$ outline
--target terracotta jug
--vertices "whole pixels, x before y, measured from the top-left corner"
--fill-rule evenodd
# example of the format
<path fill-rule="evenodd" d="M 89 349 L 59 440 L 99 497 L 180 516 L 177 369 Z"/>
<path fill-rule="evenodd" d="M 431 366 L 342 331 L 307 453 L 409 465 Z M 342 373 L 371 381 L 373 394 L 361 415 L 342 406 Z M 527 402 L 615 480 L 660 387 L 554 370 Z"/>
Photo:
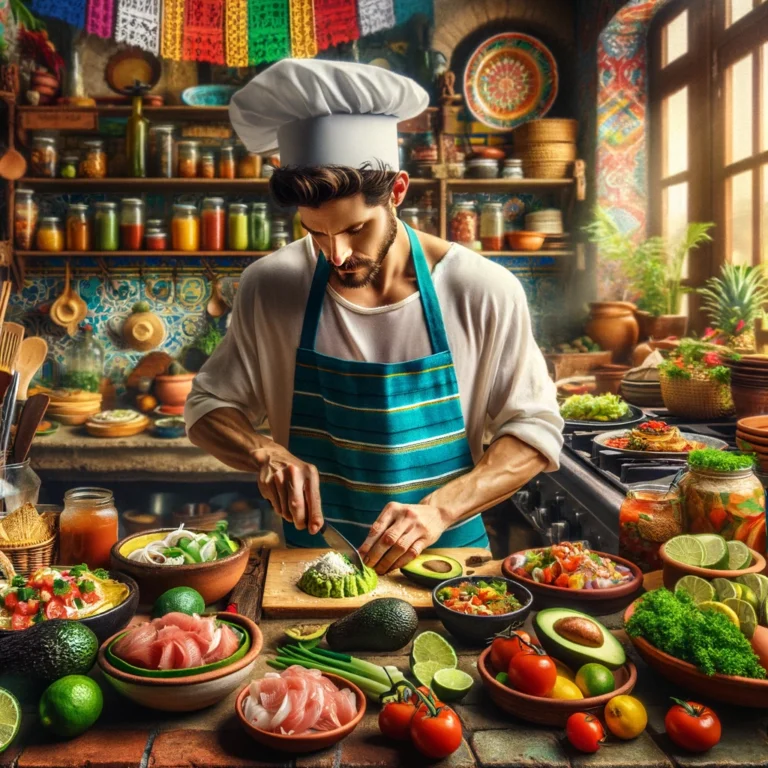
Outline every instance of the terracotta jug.
<path fill-rule="evenodd" d="M 605 350 L 610 351 L 614 361 L 625 360 L 637 343 L 639 335 L 639 329 L 637 320 L 634 314 L 634 306 L 631 302 L 614 301 L 590 302 L 590 317 L 585 329 L 586 333 Z"/>

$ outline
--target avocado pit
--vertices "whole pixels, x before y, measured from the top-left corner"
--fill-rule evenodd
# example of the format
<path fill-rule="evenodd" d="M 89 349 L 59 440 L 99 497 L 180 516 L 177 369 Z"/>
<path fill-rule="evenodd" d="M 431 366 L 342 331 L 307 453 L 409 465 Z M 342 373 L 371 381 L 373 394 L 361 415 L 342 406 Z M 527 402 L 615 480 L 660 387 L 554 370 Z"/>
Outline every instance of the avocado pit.
<path fill-rule="evenodd" d="M 604 636 L 597 624 L 589 619 L 572 616 L 559 619 L 554 623 L 553 628 L 556 633 L 563 638 L 578 645 L 590 648 L 600 648 L 604 643 Z"/>
<path fill-rule="evenodd" d="M 452 569 L 451 565 L 447 562 L 442 560 L 435 559 L 425 561 L 422 566 L 424 569 L 439 574 L 449 573 Z"/>

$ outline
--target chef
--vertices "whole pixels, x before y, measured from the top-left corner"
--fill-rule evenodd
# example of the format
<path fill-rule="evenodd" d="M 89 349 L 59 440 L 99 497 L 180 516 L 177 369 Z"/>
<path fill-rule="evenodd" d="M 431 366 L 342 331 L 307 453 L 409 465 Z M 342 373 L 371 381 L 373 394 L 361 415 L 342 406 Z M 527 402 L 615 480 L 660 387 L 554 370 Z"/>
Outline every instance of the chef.
<path fill-rule="evenodd" d="M 539 472 L 557 469 L 562 427 L 554 387 L 533 336 L 525 294 L 518 280 L 502 267 L 468 249 L 407 227 L 395 214 L 408 192 L 409 178 L 399 164 L 397 123 L 422 113 L 429 103 L 427 93 L 411 79 L 373 66 L 314 60 L 283 60 L 257 76 L 231 99 L 230 121 L 249 152 L 280 152 L 281 164 L 270 181 L 271 196 L 281 208 L 297 208 L 307 236 L 254 263 L 243 272 L 226 337 L 196 377 L 184 411 L 190 439 L 229 466 L 258 475 L 259 490 L 284 520 L 285 538 L 289 546 L 324 547 L 318 532 L 326 519 L 359 548 L 367 563 L 381 574 L 403 566 L 428 547 L 488 546 L 481 513 L 507 498 Z M 255 429 L 267 419 L 273 440 Z"/>

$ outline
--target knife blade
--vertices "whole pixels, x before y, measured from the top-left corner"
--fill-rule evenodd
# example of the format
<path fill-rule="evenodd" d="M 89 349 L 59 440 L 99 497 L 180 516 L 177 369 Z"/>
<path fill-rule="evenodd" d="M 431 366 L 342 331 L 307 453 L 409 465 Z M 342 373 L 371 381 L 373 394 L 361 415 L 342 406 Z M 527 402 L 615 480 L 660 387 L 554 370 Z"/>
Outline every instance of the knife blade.
<path fill-rule="evenodd" d="M 19 374 L 15 370 L 12 375 L 11 383 L 9 388 L 5 395 L 2 410 L 2 423 L 0 426 L 0 458 L 5 464 L 10 440 L 10 434 L 14 416 L 17 396 L 19 381 Z"/>
<path fill-rule="evenodd" d="M 364 565 L 361 557 L 357 549 L 331 524 L 325 521 L 322 527 L 318 533 L 322 536 L 329 547 L 347 556 L 354 566 L 362 573 Z"/>

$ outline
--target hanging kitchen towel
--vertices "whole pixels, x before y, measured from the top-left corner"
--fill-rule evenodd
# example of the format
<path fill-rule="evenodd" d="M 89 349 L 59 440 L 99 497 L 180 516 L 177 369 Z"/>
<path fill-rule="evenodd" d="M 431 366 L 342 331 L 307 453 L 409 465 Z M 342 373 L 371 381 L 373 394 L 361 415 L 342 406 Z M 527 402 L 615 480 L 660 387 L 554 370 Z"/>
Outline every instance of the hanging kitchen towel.
<path fill-rule="evenodd" d="M 85 29 L 88 34 L 94 34 L 100 37 L 107 39 L 111 38 L 113 33 L 114 15 L 114 0 L 88 0 L 87 8 Z"/>
<path fill-rule="evenodd" d="M 249 58 L 249 64 L 257 64 L 267 62 L 271 62 L 290 57 L 291 53 L 290 40 L 290 17 L 289 0 L 248 0 Z"/>
<path fill-rule="evenodd" d="M 161 53 L 162 57 L 176 61 L 182 61 L 183 45 L 183 25 L 185 4 L 184 0 L 164 0 L 163 8 Z"/>
<path fill-rule="evenodd" d="M 248 9 L 247 0 L 227 0 L 225 4 L 225 55 L 227 67 L 246 67 L 248 63 Z"/>
<path fill-rule="evenodd" d="M 431 21 L 434 16 L 434 4 L 433 0 L 394 0 L 394 5 L 396 25 L 400 25 L 406 22 L 413 16 L 417 14 L 424 15 Z"/>
<path fill-rule="evenodd" d="M 185 4 L 183 60 L 207 62 L 217 64 L 224 64 L 224 0 L 187 0 Z"/>
<path fill-rule="evenodd" d="M 62 20 L 73 26 L 81 29 L 85 27 L 86 9 L 86 0 L 33 0 L 31 10 L 36 14 L 42 16 L 48 16 Z"/>
<path fill-rule="evenodd" d="M 290 0 L 290 18 L 291 54 L 293 58 L 312 58 L 317 55 L 318 48 L 315 36 L 315 25 L 313 0 Z"/>
<path fill-rule="evenodd" d="M 117 18 L 114 37 L 116 41 L 123 42 L 155 54 L 159 52 L 160 29 L 161 23 L 161 5 L 160 0 L 118 0 L 117 11 Z"/>
<path fill-rule="evenodd" d="M 347 43 L 359 39 L 360 35 L 355 0 L 314 0 L 315 35 L 319 50 L 323 50 L 343 43 Z"/>
<path fill-rule="evenodd" d="M 358 8 L 360 32 L 361 36 L 366 36 L 395 26 L 395 16 L 393 0 L 359 0 Z"/>

